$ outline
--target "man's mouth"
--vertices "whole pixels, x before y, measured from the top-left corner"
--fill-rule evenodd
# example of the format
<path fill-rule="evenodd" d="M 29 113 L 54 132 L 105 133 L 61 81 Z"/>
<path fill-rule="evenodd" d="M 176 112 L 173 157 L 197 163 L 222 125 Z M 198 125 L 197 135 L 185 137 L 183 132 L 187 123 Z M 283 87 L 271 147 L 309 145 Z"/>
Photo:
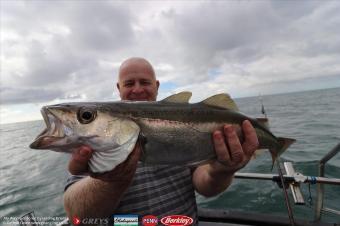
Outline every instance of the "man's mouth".
<path fill-rule="evenodd" d="M 134 101 L 149 101 L 149 98 L 146 96 L 139 96 L 131 95 L 130 97 L 129 95 L 129 100 Z"/>

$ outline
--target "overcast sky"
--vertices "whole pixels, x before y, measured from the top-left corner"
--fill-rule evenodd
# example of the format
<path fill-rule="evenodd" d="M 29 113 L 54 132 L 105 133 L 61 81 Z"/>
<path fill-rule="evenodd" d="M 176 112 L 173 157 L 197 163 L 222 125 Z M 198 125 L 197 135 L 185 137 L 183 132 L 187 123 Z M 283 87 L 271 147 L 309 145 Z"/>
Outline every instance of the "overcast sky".
<path fill-rule="evenodd" d="M 255 96 L 268 94 L 336 87 L 340 87 L 340 1 L 334 1 L 165 1 L 75 1 L 10 1 L 0 0 L 1 18 L 1 48 L 0 123 L 37 119 L 41 118 L 40 107 L 47 104 L 74 101 L 101 100 L 118 100 L 118 94 L 115 85 L 119 65 L 124 59 L 134 56 L 145 57 L 153 64 L 160 83 L 159 99 L 176 92 L 185 90 L 193 92 L 193 103 L 216 93 L 227 92 L 233 97 Z"/>

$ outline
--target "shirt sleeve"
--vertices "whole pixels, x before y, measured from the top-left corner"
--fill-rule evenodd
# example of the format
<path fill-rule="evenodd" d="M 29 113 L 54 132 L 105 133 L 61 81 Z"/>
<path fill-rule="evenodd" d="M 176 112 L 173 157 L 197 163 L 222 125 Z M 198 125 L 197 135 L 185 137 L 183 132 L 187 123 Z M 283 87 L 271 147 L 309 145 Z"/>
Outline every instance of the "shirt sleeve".
<path fill-rule="evenodd" d="M 79 181 L 84 178 L 88 176 L 89 175 L 74 175 L 70 174 L 66 182 L 66 184 L 64 188 L 64 193 L 68 188 L 68 187 L 75 183 L 75 182 Z"/>

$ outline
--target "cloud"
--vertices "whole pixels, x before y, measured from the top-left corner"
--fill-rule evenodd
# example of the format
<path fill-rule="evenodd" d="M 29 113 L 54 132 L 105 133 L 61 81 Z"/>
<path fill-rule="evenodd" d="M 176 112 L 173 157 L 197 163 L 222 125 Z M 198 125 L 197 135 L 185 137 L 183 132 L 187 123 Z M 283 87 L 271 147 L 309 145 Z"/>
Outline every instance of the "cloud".
<path fill-rule="evenodd" d="M 1 99 L 1 104 L 22 104 L 31 102 L 33 103 L 37 101 L 35 100 L 44 101 L 49 101 L 64 95 L 60 90 L 54 89 L 46 89 L 24 88 L 1 87 L 0 95 Z"/>
<path fill-rule="evenodd" d="M 108 80 L 112 80 L 111 75 L 101 70 L 100 61 L 108 53 L 112 53 L 134 42 L 135 38 L 131 27 L 132 19 L 129 15 L 129 9 L 119 4 L 113 4 L 109 2 L 89 2 L 85 5 L 81 2 L 54 2 L 53 7 L 47 2 L 18 2 L 13 3 L 7 2 L 2 3 L 5 9 L 3 18 L 5 25 L 2 29 L 3 37 L 2 41 L 3 47 L 2 63 L 3 67 L 1 80 L 7 88 L 2 93 L 3 103 L 39 102 L 73 95 L 78 92 L 88 91 L 87 87 L 96 83 L 99 87 L 93 88 L 87 96 L 95 98 L 99 95 L 108 94 L 104 91 Z M 112 85 L 110 93 L 112 97 Z"/>
<path fill-rule="evenodd" d="M 68 23 L 71 31 L 70 38 L 73 44 L 79 48 L 83 48 L 92 51 L 101 53 L 104 52 L 111 52 L 131 44 L 136 40 L 132 28 L 133 18 L 130 14 L 129 9 L 122 4 L 115 3 L 107 1 L 99 1 L 101 2 L 91 1 L 86 4 L 79 2 L 72 6 L 72 12 L 68 14 L 69 18 Z"/>
<path fill-rule="evenodd" d="M 200 95 L 197 100 L 218 92 L 228 92 L 235 96 L 257 95 L 261 91 L 268 93 L 283 91 L 291 84 L 301 84 L 292 86 L 295 90 L 305 89 L 303 81 L 314 89 L 317 83 L 327 87 L 327 79 L 334 81 L 340 76 L 340 33 L 338 28 L 340 21 L 340 4 L 335 1 L 301 1 L 297 2 L 283 1 L 192 1 L 179 2 L 175 1 L 151 2 L 89 1 L 85 2 L 71 1 L 2 1 L 1 6 L 1 104 L 38 103 L 69 99 L 92 100 L 118 99 L 117 89 L 114 90 L 119 63 L 130 56 L 141 56 L 150 60 L 155 67 L 158 78 L 161 82 L 160 98 L 179 90 L 190 90 Z M 334 86 L 334 82 L 328 84 L 329 88 Z"/>

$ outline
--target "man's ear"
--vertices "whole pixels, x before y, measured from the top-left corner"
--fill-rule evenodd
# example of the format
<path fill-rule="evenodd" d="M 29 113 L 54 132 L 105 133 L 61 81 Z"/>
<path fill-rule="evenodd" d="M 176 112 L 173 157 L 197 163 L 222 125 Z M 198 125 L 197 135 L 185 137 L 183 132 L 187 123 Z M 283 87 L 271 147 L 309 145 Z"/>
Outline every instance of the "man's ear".
<path fill-rule="evenodd" d="M 160 85 L 160 83 L 157 79 L 156 81 L 157 91 L 159 87 Z"/>
<path fill-rule="evenodd" d="M 120 87 L 118 81 L 116 85 L 118 90 L 120 91 Z"/>

